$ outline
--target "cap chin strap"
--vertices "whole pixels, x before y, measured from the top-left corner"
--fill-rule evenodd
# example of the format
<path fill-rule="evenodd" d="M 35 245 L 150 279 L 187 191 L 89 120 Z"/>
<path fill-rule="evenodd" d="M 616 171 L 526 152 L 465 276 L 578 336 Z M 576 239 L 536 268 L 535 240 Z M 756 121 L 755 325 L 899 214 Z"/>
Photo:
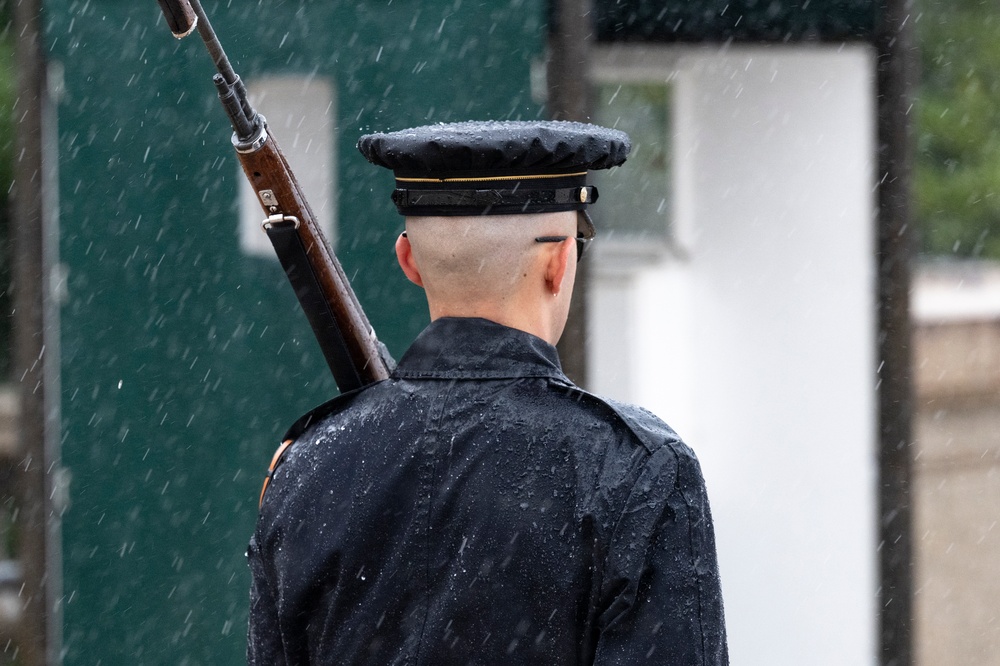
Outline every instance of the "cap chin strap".
<path fill-rule="evenodd" d="M 577 229 L 578 237 L 587 240 L 591 240 L 596 237 L 596 229 L 590 216 L 588 211 L 579 209 L 577 217 Z"/>
<path fill-rule="evenodd" d="M 538 213 L 581 209 L 586 205 L 593 203 L 598 199 L 598 189 L 592 185 L 550 189 L 415 189 L 397 188 L 392 195 L 392 200 L 402 215 L 452 215 Z"/>

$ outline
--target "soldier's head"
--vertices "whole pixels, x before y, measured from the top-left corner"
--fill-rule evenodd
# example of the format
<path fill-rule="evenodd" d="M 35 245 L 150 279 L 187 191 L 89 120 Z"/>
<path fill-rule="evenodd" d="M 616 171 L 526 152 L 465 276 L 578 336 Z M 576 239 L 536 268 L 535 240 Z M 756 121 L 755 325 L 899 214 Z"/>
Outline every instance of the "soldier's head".
<path fill-rule="evenodd" d="M 428 126 L 384 134 L 365 135 L 357 145 L 368 161 L 393 170 L 397 184 L 391 199 L 406 218 L 406 230 L 396 242 L 397 257 L 408 278 L 425 289 L 432 319 L 444 316 L 482 317 L 533 333 L 554 343 L 561 334 L 568 312 L 577 262 L 595 230 L 585 209 L 597 200 L 597 189 L 586 184 L 587 171 L 621 165 L 631 145 L 623 132 L 579 123 L 557 122 L 470 122 Z"/>

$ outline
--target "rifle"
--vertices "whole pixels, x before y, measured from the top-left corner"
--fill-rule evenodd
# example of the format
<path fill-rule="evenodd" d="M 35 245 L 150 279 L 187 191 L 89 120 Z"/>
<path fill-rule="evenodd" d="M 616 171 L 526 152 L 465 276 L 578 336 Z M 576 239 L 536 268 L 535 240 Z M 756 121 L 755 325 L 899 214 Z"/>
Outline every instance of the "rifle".
<path fill-rule="evenodd" d="M 223 107 L 233 127 L 232 142 L 244 172 L 266 216 L 262 224 L 293 287 L 341 392 L 346 392 L 388 377 L 394 363 L 386 348 L 377 338 L 340 264 L 325 238 L 299 185 L 264 118 L 250 104 L 245 86 L 231 65 L 199 0 L 158 0 L 171 31 L 179 39 L 198 30 L 218 70 L 213 78 Z"/>

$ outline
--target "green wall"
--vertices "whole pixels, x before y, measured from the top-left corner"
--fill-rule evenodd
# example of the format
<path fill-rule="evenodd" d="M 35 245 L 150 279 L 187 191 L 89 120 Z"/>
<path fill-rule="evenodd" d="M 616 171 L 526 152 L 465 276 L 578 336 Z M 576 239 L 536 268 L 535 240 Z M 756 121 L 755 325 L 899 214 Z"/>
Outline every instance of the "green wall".
<path fill-rule="evenodd" d="M 253 526 L 262 473 L 282 431 L 297 415 L 336 391 L 276 261 L 243 256 L 237 244 L 237 166 L 229 148 L 229 130 L 215 99 L 209 60 L 195 36 L 179 42 L 170 35 L 153 0 L 50 0 L 46 5 L 50 57 L 64 71 L 58 127 L 61 258 L 68 272 L 67 295 L 61 314 L 63 458 L 72 475 L 71 506 L 64 518 L 64 645 L 67 664 L 237 664 L 243 661 L 248 579 L 243 550 Z M 533 118 L 541 114 L 528 95 L 529 63 L 543 51 L 544 9 L 541 0 L 459 0 L 301 1 L 204 2 L 235 65 L 244 76 L 292 72 L 331 76 L 337 85 L 339 256 L 380 335 L 397 357 L 427 321 L 421 294 L 395 269 L 392 243 L 402 224 L 388 201 L 392 177 L 366 164 L 353 147 L 360 133 L 432 122 L 494 117 Z"/>

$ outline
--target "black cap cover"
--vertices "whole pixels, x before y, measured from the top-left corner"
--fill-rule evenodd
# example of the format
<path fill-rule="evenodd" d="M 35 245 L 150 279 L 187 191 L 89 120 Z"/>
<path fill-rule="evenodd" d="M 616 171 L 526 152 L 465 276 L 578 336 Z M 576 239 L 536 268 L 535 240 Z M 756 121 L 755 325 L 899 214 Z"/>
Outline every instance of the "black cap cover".
<path fill-rule="evenodd" d="M 359 139 L 358 148 L 369 162 L 393 170 L 398 184 L 392 198 L 402 215 L 466 215 L 532 213 L 581 210 L 597 199 L 596 188 L 586 185 L 586 171 L 616 167 L 624 162 L 630 149 L 629 137 L 620 131 L 583 123 L 556 121 L 474 121 L 425 126 L 388 133 L 368 134 Z"/>

